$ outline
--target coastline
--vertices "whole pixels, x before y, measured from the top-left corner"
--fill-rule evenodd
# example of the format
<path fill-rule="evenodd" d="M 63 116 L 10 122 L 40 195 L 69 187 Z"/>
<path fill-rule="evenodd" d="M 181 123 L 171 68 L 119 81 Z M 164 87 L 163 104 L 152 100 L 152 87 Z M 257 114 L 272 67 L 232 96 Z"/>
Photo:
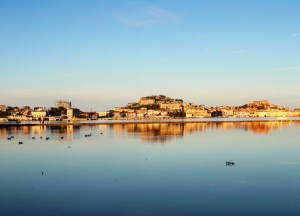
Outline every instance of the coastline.
<path fill-rule="evenodd" d="M 59 122 L 61 123 L 54 122 L 36 123 L 26 123 L 28 122 L 20 123 L 10 123 L 4 122 L 6 123 L 0 123 L 0 128 L 14 127 L 19 126 L 19 127 L 26 126 L 66 126 L 70 125 L 77 126 L 82 126 L 101 125 L 105 125 L 126 124 L 167 124 L 165 123 L 172 124 L 176 124 L 181 123 L 179 124 L 190 123 L 239 123 L 243 122 L 264 123 L 268 122 L 281 123 L 293 122 L 300 123 L 300 119 L 296 120 L 296 119 L 279 120 L 269 119 L 253 119 L 253 121 L 250 117 L 250 119 L 236 120 L 205 120 L 201 121 L 184 119 L 172 119 L 172 122 L 170 119 L 166 120 L 155 121 L 151 120 L 145 121 L 146 120 L 134 121 L 128 121 L 100 122 L 95 122 L 91 121 L 85 122 Z"/>

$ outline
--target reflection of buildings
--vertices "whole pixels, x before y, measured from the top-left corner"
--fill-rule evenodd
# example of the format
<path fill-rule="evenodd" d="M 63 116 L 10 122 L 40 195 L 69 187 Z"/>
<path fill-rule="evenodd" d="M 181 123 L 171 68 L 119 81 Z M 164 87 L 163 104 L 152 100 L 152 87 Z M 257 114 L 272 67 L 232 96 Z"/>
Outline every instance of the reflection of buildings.
<path fill-rule="evenodd" d="M 80 127 L 81 126 L 65 125 L 63 126 L 15 126 L 4 128 L 0 128 L 0 138 L 4 138 L 8 137 L 12 135 L 16 135 L 20 134 L 25 138 L 38 137 L 42 137 L 44 138 L 48 136 L 50 132 L 52 136 L 55 135 L 55 139 L 63 141 L 72 140 L 73 138 L 73 130 L 75 129 L 79 129 Z M 64 139 L 60 139 L 63 135 Z"/>
<path fill-rule="evenodd" d="M 142 124 L 117 124 L 111 126 L 115 134 L 116 133 L 122 133 L 127 132 L 129 138 L 141 137 L 140 138 L 142 142 L 159 143 L 163 143 L 177 138 L 181 138 L 185 135 L 191 134 L 195 132 L 203 132 L 207 129 L 214 129 L 229 130 L 240 129 L 255 133 L 268 134 L 270 130 L 275 130 L 282 127 L 289 126 L 292 122 L 229 122 L 231 123 L 223 122 L 217 122 L 215 123 L 164 123 Z"/>
<path fill-rule="evenodd" d="M 162 143 L 171 139 L 184 136 L 183 135 L 183 124 L 178 124 L 158 123 L 155 123 L 151 124 L 121 124 L 113 125 L 113 129 L 114 133 L 120 133 L 127 132 L 129 138 L 133 138 L 139 136 L 140 136 L 142 142 L 153 142 Z"/>
<path fill-rule="evenodd" d="M 45 137 L 51 133 L 51 137 L 62 142 L 72 140 L 75 134 L 82 130 L 87 132 L 85 133 L 93 133 L 93 131 L 101 132 L 112 130 L 115 135 L 124 134 L 130 138 L 140 138 L 142 142 L 158 143 L 160 144 L 174 139 L 181 138 L 185 135 L 192 134 L 198 132 L 205 132 L 206 129 L 213 130 L 219 129 L 222 130 L 244 130 L 253 133 L 268 134 L 270 131 L 292 125 L 292 122 L 275 122 L 221 122 L 199 123 L 161 123 L 139 124 L 135 123 L 125 124 L 117 124 L 93 126 L 92 125 L 76 126 L 71 125 L 53 126 L 15 126 L 4 128 L 0 128 L 0 137 L 5 138 L 12 135 L 21 135 L 25 138 L 26 137 L 31 138 L 31 136 L 39 137 L 40 136 Z M 300 122 L 294 122 L 295 126 L 300 126 Z M 60 139 L 63 135 L 64 139 Z"/>
<path fill-rule="evenodd" d="M 33 134 L 31 135 L 36 136 L 43 136 L 43 138 L 46 134 L 46 128 L 47 130 L 46 126 L 31 126 L 31 127 Z"/>
<path fill-rule="evenodd" d="M 6 138 L 8 135 L 7 129 L 9 128 L 0 128 L 0 137 L 2 138 Z"/>
<path fill-rule="evenodd" d="M 72 140 L 73 138 L 73 125 L 67 125 L 67 138 L 66 136 L 67 140 Z"/>
<path fill-rule="evenodd" d="M 11 126 L 13 127 L 1 128 L 0 129 L 0 137 L 4 138 L 12 135 L 16 135 L 20 134 L 24 137 L 22 138 L 29 138 L 32 136 L 44 136 L 46 133 L 46 126 Z"/>
<path fill-rule="evenodd" d="M 70 125 L 63 125 L 61 126 L 52 126 L 48 127 L 51 131 L 52 136 L 55 135 L 55 139 L 61 141 L 61 142 L 65 141 L 69 141 L 73 139 L 73 131 L 76 126 Z M 64 137 L 62 140 L 61 137 Z"/>
<path fill-rule="evenodd" d="M 242 122 L 234 123 L 230 122 L 232 123 L 224 123 L 218 124 L 218 128 L 223 129 L 221 130 L 237 129 L 241 129 L 254 133 L 268 134 L 269 132 L 270 131 L 275 130 L 279 128 L 281 128 L 285 126 L 288 126 L 292 123 L 290 122 Z"/>

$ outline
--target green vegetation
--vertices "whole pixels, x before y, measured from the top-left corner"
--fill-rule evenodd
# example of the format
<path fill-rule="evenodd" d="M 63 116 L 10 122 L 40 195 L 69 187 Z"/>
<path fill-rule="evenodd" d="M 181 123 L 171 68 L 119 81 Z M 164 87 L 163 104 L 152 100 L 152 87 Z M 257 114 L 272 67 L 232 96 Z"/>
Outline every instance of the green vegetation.
<path fill-rule="evenodd" d="M 108 112 L 108 114 L 104 117 L 113 117 L 114 116 L 113 111 L 114 113 L 114 110 L 110 110 L 106 112 Z"/>
<path fill-rule="evenodd" d="M 266 108 L 263 106 L 257 106 L 255 107 L 259 110 L 262 110 Z"/>
<path fill-rule="evenodd" d="M 248 108 L 249 107 L 248 104 L 243 104 L 245 105 L 238 107 L 241 108 Z"/>
<path fill-rule="evenodd" d="M 9 105 L 6 109 L 7 112 L 12 110 L 14 109 L 10 106 Z"/>
<path fill-rule="evenodd" d="M 56 108 L 52 107 L 51 107 L 49 111 L 49 115 L 52 116 L 58 116 L 63 114 L 67 114 L 67 110 L 63 107 Z"/>
<path fill-rule="evenodd" d="M 6 116 L 6 112 L 0 111 L 0 118 L 5 118 Z"/>

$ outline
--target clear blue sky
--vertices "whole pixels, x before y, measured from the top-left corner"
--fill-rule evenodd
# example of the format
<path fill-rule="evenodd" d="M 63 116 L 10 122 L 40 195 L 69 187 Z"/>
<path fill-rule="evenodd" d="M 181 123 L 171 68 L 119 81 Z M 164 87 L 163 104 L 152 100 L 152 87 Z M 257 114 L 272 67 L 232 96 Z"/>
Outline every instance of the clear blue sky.
<path fill-rule="evenodd" d="M 211 106 L 230 105 L 228 106 L 242 105 L 254 100 L 266 99 L 273 103 L 293 108 L 300 107 L 300 1 L 253 0 L 233 1 L 220 0 L 194 1 L 180 0 L 160 1 L 63 1 L 8 1 L 0 0 L 0 57 L 1 89 L 0 104 L 16 106 L 54 106 L 57 99 L 70 100 L 76 107 L 86 110 L 104 111 L 116 106 L 125 106 L 127 102 L 137 102 L 140 97 L 155 94 L 163 94 L 189 102 Z"/>

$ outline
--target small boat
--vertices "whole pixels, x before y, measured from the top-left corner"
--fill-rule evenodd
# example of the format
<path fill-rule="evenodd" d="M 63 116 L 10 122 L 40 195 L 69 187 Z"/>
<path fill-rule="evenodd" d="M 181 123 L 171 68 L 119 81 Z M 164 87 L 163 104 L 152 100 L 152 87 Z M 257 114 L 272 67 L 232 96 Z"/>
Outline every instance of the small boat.
<path fill-rule="evenodd" d="M 277 117 L 277 120 L 287 120 L 287 117 L 283 116 L 281 117 Z"/>
<path fill-rule="evenodd" d="M 86 121 L 88 119 L 86 118 L 81 118 L 73 117 L 72 116 L 71 121 Z"/>

